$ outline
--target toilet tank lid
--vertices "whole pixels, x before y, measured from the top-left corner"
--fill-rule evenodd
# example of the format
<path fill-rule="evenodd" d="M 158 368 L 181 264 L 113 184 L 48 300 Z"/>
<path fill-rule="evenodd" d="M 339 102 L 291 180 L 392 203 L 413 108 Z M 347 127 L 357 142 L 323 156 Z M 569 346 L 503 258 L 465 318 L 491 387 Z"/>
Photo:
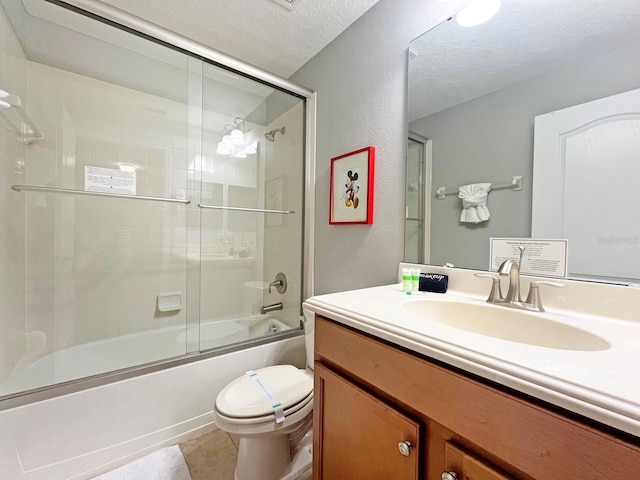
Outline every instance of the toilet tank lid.
<path fill-rule="evenodd" d="M 273 413 L 274 409 L 272 402 L 255 379 L 246 374 L 227 385 L 216 398 L 216 410 L 229 417 L 244 418 L 258 417 Z M 313 391 L 313 378 L 293 365 L 278 365 L 255 370 L 257 377 L 275 399 L 281 404 L 283 409 L 289 408 L 305 399 Z"/>

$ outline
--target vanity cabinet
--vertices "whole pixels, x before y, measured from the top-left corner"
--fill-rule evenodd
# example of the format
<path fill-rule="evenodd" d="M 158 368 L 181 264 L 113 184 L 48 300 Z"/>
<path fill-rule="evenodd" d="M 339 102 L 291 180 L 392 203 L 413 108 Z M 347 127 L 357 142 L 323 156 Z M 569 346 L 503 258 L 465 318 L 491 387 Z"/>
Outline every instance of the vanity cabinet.
<path fill-rule="evenodd" d="M 420 424 L 377 398 L 369 394 L 347 380 L 320 365 L 316 365 L 314 372 L 317 388 L 314 392 L 314 402 L 320 401 L 322 419 L 319 423 L 321 429 L 323 460 L 318 466 L 322 473 L 320 478 L 333 479 L 370 479 L 419 480 L 419 466 L 415 450 L 421 446 L 420 437 Z"/>
<path fill-rule="evenodd" d="M 314 480 L 441 479 L 444 472 L 453 472 L 458 480 L 553 479 L 570 479 L 591 480 L 640 478 L 640 441 L 635 437 L 611 430 L 544 403 L 350 328 L 316 314 L 315 331 L 314 457 Z M 400 453 L 399 442 L 411 442 L 407 458 Z"/>

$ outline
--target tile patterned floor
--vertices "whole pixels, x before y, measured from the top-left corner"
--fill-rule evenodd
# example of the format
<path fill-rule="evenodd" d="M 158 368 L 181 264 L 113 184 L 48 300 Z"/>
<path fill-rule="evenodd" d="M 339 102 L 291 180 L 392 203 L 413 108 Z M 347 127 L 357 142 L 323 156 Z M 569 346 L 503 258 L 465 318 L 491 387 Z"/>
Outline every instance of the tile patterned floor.
<path fill-rule="evenodd" d="M 237 456 L 238 440 L 237 436 L 229 434 L 221 430 L 217 429 L 194 438 L 179 445 L 189 470 L 192 480 L 233 480 Z M 302 475 L 298 480 L 311 480 L 312 476 L 311 471 Z"/>
<path fill-rule="evenodd" d="M 238 440 L 237 438 L 219 429 L 217 429 L 189 440 L 179 445 L 189 469 L 192 480 L 233 480 L 237 456 Z"/>

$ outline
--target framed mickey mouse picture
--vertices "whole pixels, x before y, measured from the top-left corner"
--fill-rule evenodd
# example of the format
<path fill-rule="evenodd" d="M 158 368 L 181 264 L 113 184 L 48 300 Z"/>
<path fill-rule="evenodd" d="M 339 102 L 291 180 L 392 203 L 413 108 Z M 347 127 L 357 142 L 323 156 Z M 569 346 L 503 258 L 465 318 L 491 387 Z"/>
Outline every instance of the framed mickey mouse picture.
<path fill-rule="evenodd" d="M 373 224 L 373 200 L 375 147 L 369 146 L 331 159 L 330 186 L 330 224 Z"/>

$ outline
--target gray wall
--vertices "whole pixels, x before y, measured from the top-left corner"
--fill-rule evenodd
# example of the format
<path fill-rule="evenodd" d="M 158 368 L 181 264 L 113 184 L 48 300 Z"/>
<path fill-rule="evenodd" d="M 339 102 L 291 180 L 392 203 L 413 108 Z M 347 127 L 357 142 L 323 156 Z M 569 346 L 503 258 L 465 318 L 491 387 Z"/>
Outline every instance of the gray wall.
<path fill-rule="evenodd" d="M 315 263 L 315 294 L 321 294 L 396 282 L 398 263 L 403 259 L 404 241 L 404 185 L 407 138 L 406 116 L 407 52 L 409 42 L 445 19 L 465 4 L 464 0 L 446 3 L 429 0 L 381 0 L 347 30 L 293 75 L 290 79 L 318 91 L 317 136 Z M 329 182 L 331 158 L 370 145 L 376 146 L 374 216 L 372 225 L 329 225 Z"/>
<path fill-rule="evenodd" d="M 453 263 L 457 266 L 480 269 L 489 269 L 489 237 L 529 237 L 531 230 L 531 199 L 532 185 L 534 116 L 640 87 L 640 57 L 632 53 L 638 49 L 627 47 L 601 57 L 591 56 L 587 59 L 575 60 L 565 67 L 511 87 L 411 123 L 411 130 L 433 140 L 433 192 L 439 186 L 453 187 L 478 182 L 505 182 L 515 175 L 524 175 L 524 190 L 519 192 L 504 190 L 490 192 L 487 204 L 491 213 L 491 220 L 477 225 L 459 223 L 461 203 L 455 194 L 442 200 L 432 199 L 431 260 L 433 264 Z"/>

